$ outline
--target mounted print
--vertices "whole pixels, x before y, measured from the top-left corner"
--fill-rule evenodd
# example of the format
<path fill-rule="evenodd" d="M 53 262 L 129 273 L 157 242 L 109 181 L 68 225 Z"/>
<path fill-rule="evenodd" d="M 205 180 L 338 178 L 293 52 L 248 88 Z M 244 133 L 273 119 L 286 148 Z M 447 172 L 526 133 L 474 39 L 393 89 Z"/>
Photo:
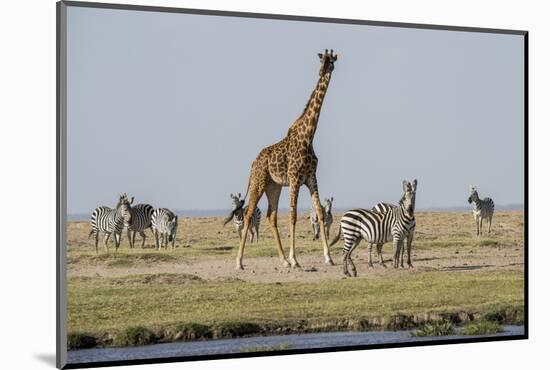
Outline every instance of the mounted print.
<path fill-rule="evenodd" d="M 527 339 L 527 32 L 445 26 L 75 2 L 58 2 L 58 368 L 68 368 L 472 342 Z"/>

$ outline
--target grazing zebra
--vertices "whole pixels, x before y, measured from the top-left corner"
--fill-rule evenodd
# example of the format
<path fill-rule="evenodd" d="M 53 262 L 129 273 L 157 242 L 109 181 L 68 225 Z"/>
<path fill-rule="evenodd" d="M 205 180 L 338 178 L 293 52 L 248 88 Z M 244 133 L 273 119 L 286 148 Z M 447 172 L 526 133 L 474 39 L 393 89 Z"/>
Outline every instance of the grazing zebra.
<path fill-rule="evenodd" d="M 114 233 L 115 245 L 115 252 L 117 251 L 120 245 L 122 230 L 131 224 L 132 219 L 131 208 L 134 198 L 132 197 L 130 201 L 125 193 L 119 197 L 119 201 L 114 209 L 104 206 L 96 208 L 92 214 L 91 219 L 91 230 L 88 237 L 95 235 L 95 243 L 96 255 L 98 252 L 98 246 L 99 232 L 104 232 L 104 246 L 107 253 L 108 251 L 108 241 L 112 233 Z"/>
<path fill-rule="evenodd" d="M 398 205 L 395 209 L 390 207 L 386 213 L 382 213 L 375 211 L 364 209 L 354 209 L 346 212 L 342 217 L 339 229 L 338 234 L 331 243 L 331 246 L 338 241 L 343 230 L 344 235 L 343 262 L 343 270 L 345 275 L 351 276 L 348 270 L 348 261 L 351 265 L 353 276 L 357 275 L 356 269 L 351 257 L 352 252 L 362 239 L 366 240 L 368 244 L 368 260 L 369 268 L 372 267 L 372 260 L 371 255 L 373 243 L 379 244 L 391 240 L 393 241 L 394 257 L 394 268 L 398 268 L 398 257 L 404 240 L 408 235 L 412 223 L 414 223 L 414 209 L 417 181 L 416 179 L 412 184 L 405 180 L 403 182 L 403 195 Z"/>
<path fill-rule="evenodd" d="M 333 201 L 333 197 L 329 198 L 325 198 L 325 202 L 322 206 L 322 209 L 324 217 L 325 231 L 327 239 L 331 238 L 330 237 L 330 229 L 333 222 L 332 207 Z M 315 209 L 312 208 L 310 215 L 310 219 L 312 227 L 313 233 L 313 240 L 319 240 L 320 232 L 320 224 Z"/>
<path fill-rule="evenodd" d="M 151 220 L 152 220 L 152 228 L 153 234 L 155 238 L 156 246 L 157 250 L 163 246 L 167 249 L 168 242 L 172 242 L 172 250 L 174 247 L 178 223 L 178 218 L 173 212 L 168 209 L 164 208 L 158 208 L 153 212 Z M 159 245 L 159 239 L 161 240 Z"/>
<path fill-rule="evenodd" d="M 229 216 L 225 219 L 224 224 L 225 225 L 233 219 L 235 228 L 239 236 L 239 241 L 242 236 L 242 231 L 244 224 L 244 216 L 248 208 L 248 206 L 243 207 L 244 203 L 244 199 L 240 199 L 241 197 L 241 192 L 235 195 L 231 192 L 230 197 L 232 199 L 231 206 L 231 211 Z M 250 242 L 252 243 L 254 239 L 255 234 L 257 242 L 259 239 L 259 230 L 261 218 L 261 212 L 257 206 L 251 218 L 249 230 L 250 236 Z"/>
<path fill-rule="evenodd" d="M 406 251 L 407 249 L 407 264 L 409 267 L 413 267 L 411 260 L 412 241 L 413 241 L 416 223 L 413 216 L 413 222 L 409 226 L 409 232 L 407 238 Z M 385 203 L 379 203 L 372 208 L 376 212 L 384 213 L 388 212 L 390 208 L 396 209 L 398 207 L 396 205 Z M 382 249 L 383 243 L 377 243 L 377 252 L 379 259 L 380 264 L 384 267 L 386 267 L 383 258 L 382 253 Z M 404 256 L 405 248 L 401 248 L 400 259 L 400 266 L 404 268 Z M 415 207 L 413 203 L 413 211 Z"/>
<path fill-rule="evenodd" d="M 473 214 L 477 229 L 477 236 L 482 236 L 482 225 L 483 219 L 487 219 L 488 223 L 488 233 L 492 232 L 491 231 L 491 227 L 494 210 L 494 203 L 492 199 L 488 197 L 480 200 L 476 187 L 470 185 L 470 194 L 467 202 L 473 205 Z"/>
<path fill-rule="evenodd" d="M 135 242 L 136 233 L 139 233 L 142 238 L 141 248 L 143 248 L 145 243 L 146 236 L 144 231 L 145 231 L 152 226 L 152 215 L 154 211 L 153 206 L 146 204 L 136 204 L 131 209 L 131 217 L 132 221 L 127 230 L 127 233 L 130 245 L 130 248 L 134 248 Z"/>

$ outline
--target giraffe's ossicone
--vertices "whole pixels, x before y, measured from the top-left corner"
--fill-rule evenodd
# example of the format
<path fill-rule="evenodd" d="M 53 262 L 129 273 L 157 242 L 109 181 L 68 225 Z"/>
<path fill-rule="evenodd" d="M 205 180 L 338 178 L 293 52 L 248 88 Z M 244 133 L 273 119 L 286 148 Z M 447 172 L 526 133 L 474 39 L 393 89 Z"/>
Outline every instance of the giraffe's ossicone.
<path fill-rule="evenodd" d="M 242 260 L 246 241 L 246 237 L 253 211 L 264 192 L 268 200 L 267 216 L 276 244 L 279 257 L 285 266 L 299 267 L 295 253 L 295 230 L 298 194 L 300 186 L 304 185 L 308 187 L 312 198 L 313 206 L 317 213 L 319 221 L 323 225 L 324 217 L 320 203 L 316 173 L 318 160 L 313 148 L 313 140 L 316 130 L 322 105 L 326 94 L 337 57 L 332 50 L 319 54 L 321 65 L 317 84 L 310 97 L 303 112 L 291 126 L 286 136 L 281 141 L 262 150 L 252 164 L 247 191 L 249 198 L 249 203 L 244 219 L 244 232 L 241 239 L 236 264 L 237 269 L 243 269 Z M 290 240 L 289 261 L 285 256 L 281 243 L 277 225 L 277 213 L 280 194 L 283 186 L 290 186 Z M 325 263 L 333 264 L 329 250 L 325 230 L 321 228 L 321 239 L 323 244 Z"/>

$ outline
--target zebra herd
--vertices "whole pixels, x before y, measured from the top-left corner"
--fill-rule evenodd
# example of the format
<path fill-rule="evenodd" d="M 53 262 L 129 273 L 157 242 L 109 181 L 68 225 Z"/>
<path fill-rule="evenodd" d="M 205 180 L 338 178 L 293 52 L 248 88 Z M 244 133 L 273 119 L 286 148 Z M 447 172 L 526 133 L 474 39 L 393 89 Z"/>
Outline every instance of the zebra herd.
<path fill-rule="evenodd" d="M 156 248 L 159 249 L 164 245 L 165 249 L 170 241 L 172 245 L 174 249 L 178 223 L 178 218 L 171 210 L 164 208 L 159 208 L 155 209 L 149 204 L 139 204 L 132 206 L 134 198 L 129 199 L 127 195 L 124 194 L 119 197 L 119 200 L 114 209 L 106 206 L 99 207 L 94 210 L 91 217 L 91 230 L 88 237 L 95 236 L 96 255 L 98 252 L 99 232 L 104 232 L 104 247 L 106 252 L 108 252 L 108 241 L 113 234 L 115 245 L 115 253 L 120 245 L 122 232 L 126 228 L 129 241 L 130 248 L 134 248 L 136 232 L 142 237 L 142 249 L 145 244 L 146 237 L 145 231 L 150 228 L 155 239 Z"/>
<path fill-rule="evenodd" d="M 411 253 L 416 224 L 414 215 L 417 186 L 418 182 L 415 178 L 412 183 L 406 180 L 402 181 L 403 194 L 397 205 L 386 203 L 379 203 L 370 209 L 356 208 L 345 212 L 341 218 L 338 233 L 329 245 L 337 244 L 343 233 L 344 244 L 343 251 L 343 271 L 346 276 L 357 276 L 357 270 L 351 258 L 352 252 L 363 239 L 367 242 L 368 258 L 368 267 L 372 269 L 372 246 L 375 245 L 380 265 L 386 267 L 382 253 L 383 244 L 391 241 L 393 245 L 393 268 L 404 267 L 405 250 L 407 254 L 407 266 L 412 267 Z M 167 248 L 169 241 L 174 249 L 179 217 L 167 208 L 154 208 L 149 204 L 133 204 L 134 199 L 123 194 L 114 208 L 102 206 L 95 209 L 91 217 L 91 230 L 89 236 L 94 236 L 96 253 L 98 253 L 99 232 L 104 232 L 104 248 L 108 252 L 108 240 L 113 234 L 116 252 L 119 248 L 123 231 L 127 230 L 130 248 L 134 248 L 136 234 L 139 233 L 142 239 L 141 247 L 144 247 L 146 238 L 145 231 L 151 228 L 157 249 Z M 482 220 L 487 220 L 489 234 L 495 207 L 492 198 L 480 198 L 476 187 L 470 185 L 470 193 L 467 200 L 471 205 L 478 236 L 482 235 Z M 322 207 L 324 218 L 324 225 L 320 225 L 316 212 L 312 210 L 309 215 L 314 241 L 319 239 L 320 228 L 324 227 L 328 240 L 333 219 L 332 210 L 334 197 L 326 198 Z M 247 210 L 240 193 L 230 193 L 231 209 L 229 216 L 224 220 L 224 225 L 233 220 L 237 234 L 242 238 L 243 218 Z M 259 240 L 259 229 L 262 215 L 260 209 L 256 206 L 249 230 L 251 242 Z M 350 274 L 348 264 L 351 268 Z"/>

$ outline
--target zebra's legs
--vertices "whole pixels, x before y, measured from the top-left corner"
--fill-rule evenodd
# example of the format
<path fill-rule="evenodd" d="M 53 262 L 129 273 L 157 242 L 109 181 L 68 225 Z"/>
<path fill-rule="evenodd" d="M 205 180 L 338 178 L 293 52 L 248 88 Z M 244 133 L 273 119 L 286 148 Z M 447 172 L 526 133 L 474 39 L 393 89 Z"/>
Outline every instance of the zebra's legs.
<path fill-rule="evenodd" d="M 323 209 L 322 209 L 319 197 L 317 180 L 315 176 L 311 176 L 308 180 L 306 184 L 311 194 L 312 200 L 315 210 L 317 214 L 319 225 L 324 225 L 325 219 Z M 324 252 L 325 264 L 330 265 L 334 265 L 330 253 L 324 227 L 320 227 L 321 235 L 323 246 Z"/>
<path fill-rule="evenodd" d="M 157 250 L 161 249 L 160 248 L 159 241 L 159 235 L 158 230 L 154 230 L 153 233 L 155 240 L 155 245 Z"/>
<path fill-rule="evenodd" d="M 98 253 L 98 246 L 99 234 L 99 230 L 97 230 L 95 234 L 95 242 L 96 256 Z"/>
<path fill-rule="evenodd" d="M 104 236 L 104 241 L 103 239 L 104 244 L 104 248 L 107 254 L 108 252 L 109 254 L 108 245 L 108 241 L 110 237 L 110 235 L 111 233 L 106 232 Z"/>
<path fill-rule="evenodd" d="M 360 241 L 360 238 L 352 240 L 346 240 L 344 247 L 343 265 L 343 269 L 344 275 L 349 276 L 347 277 L 352 277 L 348 270 L 348 262 L 351 266 L 353 277 L 357 277 L 357 273 L 356 268 L 351 258 L 351 254 Z"/>
<path fill-rule="evenodd" d="M 412 268 L 413 267 L 411 259 L 412 244 L 414 237 L 414 233 L 415 229 L 413 228 L 414 229 L 410 230 L 407 238 L 407 264 L 409 268 Z"/>
<path fill-rule="evenodd" d="M 176 232 L 174 232 L 172 239 L 172 249 L 176 248 L 175 247 L 176 236 Z"/>
<path fill-rule="evenodd" d="M 373 243 L 369 241 L 368 244 L 368 268 L 371 269 L 373 268 L 372 259 L 372 245 Z"/>
<path fill-rule="evenodd" d="M 127 234 L 130 248 L 133 248 L 132 237 L 132 231 L 129 229 L 127 229 Z"/>
<path fill-rule="evenodd" d="M 394 237 L 393 242 L 393 250 L 394 254 L 393 261 L 393 266 L 394 268 L 398 268 L 399 264 L 399 258 L 401 242 L 398 238 Z"/>
<path fill-rule="evenodd" d="M 253 243 L 254 239 L 254 227 L 251 227 L 249 231 L 250 237 L 250 243 Z"/>
<path fill-rule="evenodd" d="M 240 238 L 240 243 L 238 252 L 236 260 L 236 269 L 243 269 L 242 261 L 245 247 L 247 239 L 251 219 L 255 209 L 259 201 L 265 190 L 265 187 L 262 183 L 259 187 L 258 184 L 249 184 L 249 202 L 248 206 L 247 211 L 244 215 L 243 220 L 243 227 L 242 234 Z"/>
<path fill-rule="evenodd" d="M 330 240 L 330 229 L 327 225 L 327 227 L 325 227 L 325 232 L 327 241 L 328 240 Z"/>
<path fill-rule="evenodd" d="M 376 248 L 377 248 L 377 252 L 379 259 L 379 261 L 380 265 L 386 268 L 386 266 L 383 259 L 382 251 L 383 243 L 377 243 Z"/>
<path fill-rule="evenodd" d="M 491 230 L 492 221 L 492 217 L 491 215 L 488 219 L 488 234 L 490 234 Z"/>
<path fill-rule="evenodd" d="M 137 232 L 135 231 L 133 231 L 132 236 L 132 243 L 131 247 L 134 248 L 135 246 L 135 241 Z M 140 232 L 140 236 L 142 234 L 141 230 Z"/>
<path fill-rule="evenodd" d="M 114 235 L 115 243 L 115 254 L 116 254 L 120 245 L 121 239 L 122 234 L 117 234 L 116 232 L 112 235 Z"/>
<path fill-rule="evenodd" d="M 482 236 L 482 225 L 483 219 L 481 216 L 479 219 L 479 236 Z"/>
<path fill-rule="evenodd" d="M 259 240 L 259 224 L 260 220 L 258 220 L 258 222 L 255 226 L 256 242 L 260 241 Z"/>
<path fill-rule="evenodd" d="M 270 183 L 266 188 L 265 192 L 268 199 L 268 208 L 266 218 L 267 216 L 273 236 L 276 242 L 277 251 L 280 259 L 285 268 L 290 266 L 290 262 L 286 259 L 285 255 L 280 238 L 277 221 L 278 207 L 279 200 L 282 187 L 275 183 Z"/>
<path fill-rule="evenodd" d="M 142 237 L 142 241 L 141 248 L 143 248 L 144 247 L 146 238 L 146 234 L 142 231 L 140 231 L 140 236 Z M 134 242 L 133 243 L 134 245 Z"/>

